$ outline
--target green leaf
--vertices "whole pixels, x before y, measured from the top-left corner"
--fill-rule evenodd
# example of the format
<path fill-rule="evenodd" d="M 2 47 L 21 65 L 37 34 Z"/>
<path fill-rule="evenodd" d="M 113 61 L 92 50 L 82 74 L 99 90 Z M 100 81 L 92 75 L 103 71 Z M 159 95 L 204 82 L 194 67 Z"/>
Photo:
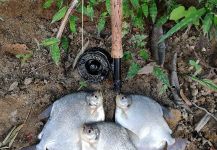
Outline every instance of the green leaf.
<path fill-rule="evenodd" d="M 147 17 L 148 17 L 149 12 L 148 8 L 148 4 L 147 3 L 143 3 L 145 4 L 142 4 L 141 8 L 142 7 L 143 14 Z"/>
<path fill-rule="evenodd" d="M 130 32 L 130 25 L 126 22 L 124 21 L 122 24 L 122 38 L 127 34 Z"/>
<path fill-rule="evenodd" d="M 195 71 L 196 70 L 194 74 L 194 76 L 195 76 L 201 72 L 202 71 L 202 67 L 199 65 L 199 61 L 189 60 L 189 64 L 193 67 L 194 67 Z"/>
<path fill-rule="evenodd" d="M 134 35 L 130 40 L 130 42 L 132 42 L 133 43 L 135 47 L 144 48 L 144 47 L 146 44 L 145 40 L 148 36 L 147 35 L 143 35 L 137 34 L 138 35 Z"/>
<path fill-rule="evenodd" d="M 51 7 L 51 6 L 53 2 L 53 0 L 46 0 L 44 4 L 43 3 L 43 8 L 46 9 L 50 7 Z"/>
<path fill-rule="evenodd" d="M 217 14 L 215 14 L 213 18 L 213 22 L 216 27 L 217 25 Z"/>
<path fill-rule="evenodd" d="M 88 86 L 87 83 L 87 81 L 79 81 L 79 86 L 78 90 L 79 90 Z"/>
<path fill-rule="evenodd" d="M 166 87 L 170 87 L 169 79 L 168 76 L 162 68 L 158 67 L 154 67 L 153 74 L 156 78 L 162 82 L 162 84 L 168 86 Z"/>
<path fill-rule="evenodd" d="M 209 13 L 207 14 L 206 15 L 203 21 L 203 26 L 202 26 L 204 34 L 208 34 L 213 23 L 213 14 Z"/>
<path fill-rule="evenodd" d="M 100 16 L 97 26 L 98 34 L 104 29 L 106 21 L 107 13 L 108 12 L 103 12 Z"/>
<path fill-rule="evenodd" d="M 144 49 L 143 49 L 139 51 L 139 56 L 145 61 L 147 61 L 149 57 L 149 56 L 148 52 Z"/>
<path fill-rule="evenodd" d="M 139 70 L 140 70 L 140 66 L 136 63 L 135 62 L 131 63 L 131 64 L 127 74 L 127 79 L 131 79 L 136 76 Z"/>
<path fill-rule="evenodd" d="M 27 60 L 31 58 L 33 55 L 31 54 L 18 54 L 17 53 L 16 58 L 21 59 L 21 65 L 25 64 Z"/>
<path fill-rule="evenodd" d="M 54 15 L 51 23 L 53 23 L 60 20 L 65 16 L 67 9 L 66 5 L 65 7 L 62 8 Z"/>
<path fill-rule="evenodd" d="M 56 65 L 59 65 L 60 59 L 60 50 L 58 44 L 54 44 L 50 46 L 50 50 L 51 56 Z"/>
<path fill-rule="evenodd" d="M 93 21 L 94 14 L 94 10 L 92 6 L 90 5 L 88 5 L 86 11 L 87 14 L 86 14 L 89 18 L 90 16 L 91 21 Z"/>
<path fill-rule="evenodd" d="M 197 13 L 198 10 L 193 6 L 189 7 L 185 14 L 185 16 L 186 18 L 192 15 L 193 14 Z M 200 25 L 199 19 L 198 19 L 193 22 L 192 23 L 196 26 Z"/>
<path fill-rule="evenodd" d="M 185 14 L 184 14 L 186 18 L 191 16 L 193 14 L 197 12 L 198 10 L 193 6 L 192 6 L 187 9 L 189 10 L 186 10 Z"/>
<path fill-rule="evenodd" d="M 161 17 L 157 20 L 156 25 L 158 27 L 159 27 L 165 24 L 167 21 L 169 17 L 166 15 L 165 15 Z"/>
<path fill-rule="evenodd" d="M 111 7 L 110 0 L 106 0 L 106 9 L 109 14 L 111 14 Z"/>
<path fill-rule="evenodd" d="M 69 39 L 66 37 L 62 37 L 61 42 L 61 46 L 65 52 L 67 52 L 69 47 Z"/>
<path fill-rule="evenodd" d="M 50 46 L 54 44 L 58 43 L 61 41 L 57 38 L 50 38 L 43 40 L 41 44 L 41 45 L 46 46 Z"/>
<path fill-rule="evenodd" d="M 125 51 L 123 55 L 123 60 L 128 61 L 128 60 L 132 60 L 132 53 L 129 51 Z"/>
<path fill-rule="evenodd" d="M 76 22 L 78 18 L 75 16 L 70 16 L 69 21 L 70 26 L 70 30 L 72 33 L 76 33 L 77 32 L 76 29 Z"/>
<path fill-rule="evenodd" d="M 56 0 L 56 4 L 59 9 L 62 7 L 64 0 Z"/>
<path fill-rule="evenodd" d="M 176 21 L 184 17 L 185 15 L 185 11 L 186 13 L 185 8 L 184 6 L 180 6 L 176 8 L 170 13 L 170 20 L 172 20 Z"/>
<path fill-rule="evenodd" d="M 149 12 L 152 19 L 152 21 L 154 24 L 157 16 L 157 6 L 154 0 L 152 0 L 152 1 L 149 7 Z"/>
<path fill-rule="evenodd" d="M 178 31 L 182 28 L 188 25 L 197 20 L 206 12 L 205 8 L 201 8 L 203 9 L 200 9 L 196 12 L 198 13 L 194 13 L 192 14 L 188 17 L 183 19 L 172 28 L 164 35 L 162 36 L 161 37 L 158 43 L 161 43 L 162 42 L 173 34 Z"/>
<path fill-rule="evenodd" d="M 211 90 L 217 91 L 217 86 L 212 80 L 206 79 L 200 79 L 193 76 L 192 75 L 191 79 L 206 87 L 207 87 Z"/>
<path fill-rule="evenodd" d="M 130 0 L 131 3 L 136 10 L 139 6 L 139 0 Z"/>

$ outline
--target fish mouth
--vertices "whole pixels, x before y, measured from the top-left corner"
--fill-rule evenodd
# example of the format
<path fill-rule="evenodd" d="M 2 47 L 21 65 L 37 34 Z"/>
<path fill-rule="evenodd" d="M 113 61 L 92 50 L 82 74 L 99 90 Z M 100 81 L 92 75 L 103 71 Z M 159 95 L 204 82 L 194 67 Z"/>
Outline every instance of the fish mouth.
<path fill-rule="evenodd" d="M 116 96 L 116 107 L 117 107 L 121 109 L 127 109 L 130 105 L 129 100 L 122 94 L 120 94 Z"/>

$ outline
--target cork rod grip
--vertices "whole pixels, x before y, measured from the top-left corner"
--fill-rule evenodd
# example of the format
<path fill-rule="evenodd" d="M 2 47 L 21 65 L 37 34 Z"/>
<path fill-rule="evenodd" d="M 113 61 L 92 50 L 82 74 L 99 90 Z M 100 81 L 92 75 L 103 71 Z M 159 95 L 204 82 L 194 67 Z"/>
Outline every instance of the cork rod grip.
<path fill-rule="evenodd" d="M 112 31 L 112 53 L 111 51 L 112 58 L 122 58 L 123 54 L 122 45 L 122 0 L 111 0 L 111 15 Z"/>

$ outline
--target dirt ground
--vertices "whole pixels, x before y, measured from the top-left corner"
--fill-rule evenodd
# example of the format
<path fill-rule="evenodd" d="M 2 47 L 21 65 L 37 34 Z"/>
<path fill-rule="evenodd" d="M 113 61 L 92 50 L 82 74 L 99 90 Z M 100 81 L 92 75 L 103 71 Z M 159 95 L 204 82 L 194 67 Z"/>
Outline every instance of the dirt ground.
<path fill-rule="evenodd" d="M 71 40 L 68 54 L 63 54 L 61 66 L 57 67 L 52 61 L 49 54 L 49 50 L 42 47 L 38 47 L 37 43 L 48 37 L 54 36 L 60 23 L 50 24 L 54 9 L 46 10 L 42 10 L 42 0 L 26 0 L 20 1 L 14 0 L 10 0 L 0 4 L 0 17 L 4 20 L 0 20 L 0 46 L 7 44 L 25 44 L 33 53 L 33 57 L 23 64 L 13 55 L 0 48 L 0 141 L 2 141 L 11 128 L 22 123 L 26 120 L 26 123 L 19 133 L 11 149 L 19 149 L 23 147 L 37 143 L 37 137 L 45 122 L 38 121 L 37 117 L 47 106 L 59 98 L 67 94 L 78 91 L 79 85 L 81 79 L 77 71 L 70 68 L 74 60 L 81 47 L 81 34 L 74 35 L 70 35 L 67 29 L 64 34 L 70 37 Z M 174 137 L 186 138 L 189 140 L 188 149 L 195 150 L 199 149 L 204 150 L 212 150 L 217 149 L 217 122 L 212 118 L 199 134 L 194 129 L 195 126 L 205 113 L 195 107 L 192 107 L 193 114 L 188 114 L 182 111 L 174 105 L 170 90 L 163 95 L 159 95 L 161 83 L 151 75 L 138 75 L 134 80 L 124 80 L 122 91 L 128 93 L 142 94 L 153 98 L 161 104 L 170 108 L 176 113 L 176 117 L 170 125 L 174 132 Z M 217 113 L 217 94 L 207 89 L 188 79 L 185 75 L 192 73 L 187 62 L 191 59 L 196 59 L 193 51 L 198 42 L 200 33 L 196 30 L 192 29 L 187 36 L 183 37 L 183 32 L 176 34 L 167 41 L 167 48 L 165 68 L 169 68 L 171 61 L 172 54 L 176 51 L 178 52 L 178 70 L 181 87 L 187 96 L 197 104 L 213 113 Z M 82 90 L 95 89 L 103 92 L 105 102 L 106 120 L 113 121 L 115 104 L 114 100 L 115 94 L 112 90 L 112 77 L 111 76 L 101 84 L 90 84 Z M 85 37 L 89 39 L 90 43 L 88 47 L 99 46 L 108 50 L 111 50 L 111 40 L 108 38 L 97 38 L 95 24 L 86 22 L 85 29 Z M 211 46 L 208 46 L 205 52 L 200 53 L 205 62 L 209 62 L 213 52 Z M 124 50 L 134 51 L 131 44 L 126 37 L 124 40 Z M 125 78 L 129 64 L 124 61 L 122 69 L 123 80 Z M 210 78 L 217 83 L 216 72 L 214 72 Z M 109 25 L 104 35 L 111 35 Z M 203 72 L 205 77 L 209 72 L 209 69 L 205 68 Z"/>

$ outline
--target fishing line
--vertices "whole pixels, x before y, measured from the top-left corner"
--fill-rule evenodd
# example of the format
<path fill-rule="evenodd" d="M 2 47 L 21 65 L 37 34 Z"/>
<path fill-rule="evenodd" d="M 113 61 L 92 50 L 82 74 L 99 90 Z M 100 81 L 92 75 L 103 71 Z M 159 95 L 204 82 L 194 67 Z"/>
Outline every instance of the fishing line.
<path fill-rule="evenodd" d="M 84 47 L 84 32 L 83 34 L 84 30 L 84 0 L 82 0 L 82 51 Z"/>

